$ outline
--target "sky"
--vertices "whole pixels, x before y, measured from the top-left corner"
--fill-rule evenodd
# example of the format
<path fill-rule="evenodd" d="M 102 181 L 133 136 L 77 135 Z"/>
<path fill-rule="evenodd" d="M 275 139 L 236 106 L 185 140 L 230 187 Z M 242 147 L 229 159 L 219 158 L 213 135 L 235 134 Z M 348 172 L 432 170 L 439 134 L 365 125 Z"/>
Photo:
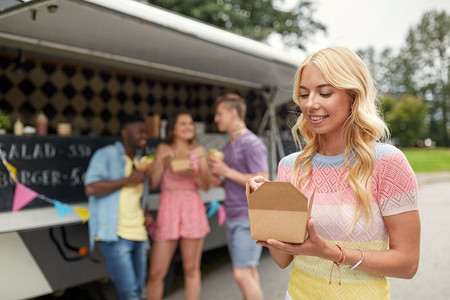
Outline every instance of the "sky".
<path fill-rule="evenodd" d="M 313 16 L 315 20 L 319 21 L 327 26 L 328 35 L 316 34 L 312 40 L 306 43 L 307 52 L 312 52 L 331 45 L 342 45 L 354 50 L 365 48 L 372 46 L 377 50 L 381 50 L 387 47 L 393 48 L 395 51 L 405 44 L 406 38 L 409 28 L 417 25 L 420 21 L 424 13 L 433 9 L 440 11 L 445 10 L 448 16 L 450 13 L 450 0 L 314 0 L 316 3 L 316 11 Z M 288 2 L 294 2 L 297 0 L 288 0 Z"/>

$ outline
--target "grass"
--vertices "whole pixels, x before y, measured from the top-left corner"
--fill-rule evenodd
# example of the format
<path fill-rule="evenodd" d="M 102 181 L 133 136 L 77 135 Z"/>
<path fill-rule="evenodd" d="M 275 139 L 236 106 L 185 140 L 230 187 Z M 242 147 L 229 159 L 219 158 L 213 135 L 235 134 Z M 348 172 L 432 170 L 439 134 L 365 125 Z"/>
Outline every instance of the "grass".
<path fill-rule="evenodd" d="M 450 148 L 404 148 L 401 149 L 406 156 L 414 171 L 415 172 L 435 172 L 450 171 Z"/>

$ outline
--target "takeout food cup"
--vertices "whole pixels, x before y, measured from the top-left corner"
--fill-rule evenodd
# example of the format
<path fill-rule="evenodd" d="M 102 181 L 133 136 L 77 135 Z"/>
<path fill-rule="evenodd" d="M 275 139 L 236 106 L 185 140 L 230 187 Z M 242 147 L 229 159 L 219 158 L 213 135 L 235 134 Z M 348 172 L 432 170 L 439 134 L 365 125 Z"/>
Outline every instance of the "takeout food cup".
<path fill-rule="evenodd" d="M 143 171 L 148 170 L 146 169 L 150 166 L 154 159 L 154 155 L 148 155 L 141 157 L 141 159 L 139 161 L 138 170 Z"/>
<path fill-rule="evenodd" d="M 224 159 L 224 155 L 223 152 L 218 149 L 214 148 L 210 150 L 209 149 L 208 155 L 209 153 L 209 157 L 216 157 L 222 160 Z"/>
<path fill-rule="evenodd" d="M 265 241 L 269 239 L 274 239 L 285 242 L 294 243 L 303 243 L 306 238 L 307 231 L 306 229 L 308 220 L 309 220 L 313 203 L 314 192 L 309 201 L 294 185 L 289 182 L 271 182 L 269 181 L 262 184 L 258 189 L 251 193 L 247 183 L 246 190 L 249 210 L 248 208 L 250 227 L 250 234 L 252 239 Z"/>

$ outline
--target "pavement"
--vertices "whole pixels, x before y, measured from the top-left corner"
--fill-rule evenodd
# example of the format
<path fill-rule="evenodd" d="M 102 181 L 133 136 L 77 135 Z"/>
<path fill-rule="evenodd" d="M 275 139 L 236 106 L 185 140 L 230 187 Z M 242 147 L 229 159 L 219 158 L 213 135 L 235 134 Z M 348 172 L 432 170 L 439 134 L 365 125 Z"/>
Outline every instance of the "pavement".
<path fill-rule="evenodd" d="M 418 174 L 419 190 L 419 210 L 421 218 L 421 251 L 419 267 L 418 271 L 414 278 L 409 280 L 390 278 L 392 299 L 407 300 L 423 299 L 444 300 L 450 299 L 450 257 L 449 253 L 450 249 L 450 237 L 449 233 L 450 225 L 450 172 L 443 173 L 423 174 Z"/>
<path fill-rule="evenodd" d="M 389 278 L 391 286 L 391 298 L 395 300 L 406 300 L 427 299 L 440 300 L 450 299 L 450 236 L 448 232 L 450 227 L 450 171 L 440 173 L 423 173 L 417 174 L 419 186 L 419 206 L 422 227 L 421 246 L 421 254 L 419 270 L 414 278 L 409 280 Z M 238 287 L 233 279 L 231 265 L 227 264 L 202 277 L 201 300 L 217 299 L 218 300 L 241 299 L 242 297 Z M 265 299 L 284 299 L 290 272 L 291 266 L 283 270 L 276 266 L 267 251 L 264 250 L 258 270 Z M 180 300 L 184 299 L 182 288 L 163 298 L 167 300 Z"/>
<path fill-rule="evenodd" d="M 203 300 L 208 300 L 213 299 L 220 300 L 241 299 L 242 297 L 239 289 L 232 276 L 232 268 L 230 264 L 226 264 L 213 272 L 202 278 L 202 287 L 200 299 Z M 284 299 L 290 274 L 290 267 L 281 270 L 272 260 L 268 251 L 264 251 L 258 269 L 263 292 L 265 299 Z M 183 300 L 184 298 L 183 289 L 179 289 L 165 297 L 164 299 L 171 300 Z"/>

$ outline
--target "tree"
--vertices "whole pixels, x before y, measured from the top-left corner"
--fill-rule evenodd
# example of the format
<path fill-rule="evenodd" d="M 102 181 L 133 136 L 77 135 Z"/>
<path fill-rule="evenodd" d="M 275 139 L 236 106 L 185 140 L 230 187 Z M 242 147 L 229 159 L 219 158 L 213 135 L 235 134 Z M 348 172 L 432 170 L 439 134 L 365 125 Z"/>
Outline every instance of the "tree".
<path fill-rule="evenodd" d="M 326 26 L 314 20 L 313 15 L 315 11 L 314 1 L 299 0 L 296 6 L 290 10 L 283 10 L 282 7 L 286 1 L 282 0 L 218 0 L 214 1 L 194 0 L 189 1 L 181 0 L 146 0 L 151 4 L 194 18 L 241 35 L 260 41 L 266 41 L 271 34 L 280 34 L 285 45 L 292 47 L 294 46 L 304 50 L 303 42 L 319 31 L 326 32 Z"/>
<path fill-rule="evenodd" d="M 428 131 L 427 126 L 426 117 L 428 113 L 428 106 L 422 99 L 409 95 L 403 97 L 391 103 L 389 100 L 384 100 L 388 103 L 393 104 L 389 112 L 387 113 L 385 118 L 390 127 L 392 139 L 398 141 L 400 146 L 414 146 L 417 140 L 422 140 L 427 137 L 426 135 Z"/>
<path fill-rule="evenodd" d="M 450 15 L 447 15 L 445 11 L 440 12 L 432 11 L 425 14 L 417 27 L 410 30 L 407 39 L 407 44 L 403 53 L 410 55 L 409 60 L 414 61 L 417 66 L 412 74 L 412 79 L 416 83 L 419 93 L 430 103 L 431 125 L 441 136 L 434 137 L 443 145 L 450 146 L 448 132 L 450 128 L 449 120 L 450 96 L 448 92 L 450 88 Z"/>
<path fill-rule="evenodd" d="M 397 56 L 395 56 L 393 50 L 390 48 L 386 48 L 379 53 L 378 54 L 372 46 L 368 48 L 359 50 L 358 53 L 363 59 L 366 63 L 368 67 L 371 71 L 380 93 L 398 97 L 404 94 L 405 92 L 402 88 L 395 84 L 395 82 L 398 82 L 398 73 L 394 71 L 393 67 L 397 62 Z"/>
<path fill-rule="evenodd" d="M 397 99 L 395 99 L 390 96 L 385 96 L 380 99 L 380 100 L 383 112 L 382 110 L 384 117 L 386 120 L 386 117 L 393 109 Z"/>
<path fill-rule="evenodd" d="M 430 136 L 438 145 L 449 146 L 450 142 L 449 136 L 450 126 L 449 120 L 450 116 L 450 16 L 444 12 L 431 11 L 424 14 L 420 22 L 409 30 L 405 46 L 402 47 L 397 55 L 393 55 L 392 51 L 388 49 L 384 50 L 378 57 L 372 48 L 359 51 L 372 69 L 375 77 L 379 83 L 381 92 L 397 99 L 403 95 L 413 95 L 426 101 L 429 105 Z"/>

